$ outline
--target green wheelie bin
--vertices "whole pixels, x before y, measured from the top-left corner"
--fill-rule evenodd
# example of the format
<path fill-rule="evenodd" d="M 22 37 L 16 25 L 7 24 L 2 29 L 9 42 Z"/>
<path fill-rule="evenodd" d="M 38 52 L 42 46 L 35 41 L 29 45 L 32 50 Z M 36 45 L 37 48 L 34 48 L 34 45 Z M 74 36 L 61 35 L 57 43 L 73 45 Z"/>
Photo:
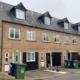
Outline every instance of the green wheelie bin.
<path fill-rule="evenodd" d="M 73 65 L 74 69 L 78 69 L 79 67 L 78 60 L 74 60 L 73 63 Z"/>
<path fill-rule="evenodd" d="M 26 64 L 16 64 L 16 66 L 15 75 L 16 79 L 24 79 L 25 74 Z"/>

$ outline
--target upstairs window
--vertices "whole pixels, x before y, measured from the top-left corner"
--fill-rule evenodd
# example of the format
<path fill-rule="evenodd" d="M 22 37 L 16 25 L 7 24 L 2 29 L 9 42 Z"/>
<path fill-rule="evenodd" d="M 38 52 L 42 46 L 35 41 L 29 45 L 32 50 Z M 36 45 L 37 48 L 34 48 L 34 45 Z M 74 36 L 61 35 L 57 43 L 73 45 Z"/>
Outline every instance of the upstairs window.
<path fill-rule="evenodd" d="M 64 23 L 64 28 L 67 29 L 69 29 L 69 23 L 64 22 L 66 23 Z"/>
<path fill-rule="evenodd" d="M 35 31 L 27 31 L 27 40 L 31 40 L 35 41 Z"/>
<path fill-rule="evenodd" d="M 23 19 L 25 19 L 25 11 L 19 10 L 21 9 L 16 9 L 16 18 Z"/>
<path fill-rule="evenodd" d="M 60 36 L 59 35 L 55 35 L 54 38 L 54 42 L 56 43 L 60 43 Z"/>
<path fill-rule="evenodd" d="M 15 39 L 19 40 L 20 38 L 20 29 L 14 28 L 9 28 L 9 38 L 11 39 Z"/>
<path fill-rule="evenodd" d="M 43 41 L 46 42 L 50 42 L 50 37 L 48 33 L 43 33 Z"/>
<path fill-rule="evenodd" d="M 77 41 L 76 37 L 73 37 L 72 39 L 72 43 L 75 44 L 77 43 Z"/>
<path fill-rule="evenodd" d="M 69 36 L 65 36 L 65 43 L 68 44 L 70 43 L 70 37 Z"/>
<path fill-rule="evenodd" d="M 80 33 L 80 27 L 79 25 L 78 30 Z"/>
<path fill-rule="evenodd" d="M 46 17 L 45 18 L 45 23 L 46 25 L 50 25 L 50 18 Z"/>

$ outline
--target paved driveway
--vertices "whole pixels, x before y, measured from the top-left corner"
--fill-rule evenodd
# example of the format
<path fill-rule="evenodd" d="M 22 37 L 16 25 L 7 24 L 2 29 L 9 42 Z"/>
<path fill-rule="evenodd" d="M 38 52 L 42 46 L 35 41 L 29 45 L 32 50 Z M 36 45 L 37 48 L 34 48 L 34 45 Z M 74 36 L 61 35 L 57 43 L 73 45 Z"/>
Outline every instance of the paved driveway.
<path fill-rule="evenodd" d="M 52 79 L 57 80 L 70 80 L 71 77 L 71 80 L 76 80 L 76 78 L 79 78 L 77 80 L 80 80 L 79 76 L 80 78 L 80 69 L 70 69 L 64 68 L 60 68 L 60 71 L 67 72 L 66 74 L 58 73 L 45 71 L 39 70 L 30 71 L 26 71 L 25 76 L 25 80 L 54 80 Z"/>
<path fill-rule="evenodd" d="M 25 73 L 25 80 L 80 80 L 80 69 L 72 69 L 62 68 L 58 68 L 61 70 L 59 71 L 68 72 L 64 74 L 60 73 L 51 72 L 43 70 L 39 70 L 27 71 Z M 0 80 L 11 80 L 15 80 L 15 78 L 4 73 L 0 73 Z M 1 78 L 2 78 L 3 79 L 1 79 Z"/>
<path fill-rule="evenodd" d="M 25 80 L 28 80 L 26 79 L 31 80 L 42 80 L 51 78 L 56 77 L 64 74 L 59 73 L 55 73 L 46 71 L 39 70 L 35 70 L 33 71 L 26 71 L 25 76 Z"/>

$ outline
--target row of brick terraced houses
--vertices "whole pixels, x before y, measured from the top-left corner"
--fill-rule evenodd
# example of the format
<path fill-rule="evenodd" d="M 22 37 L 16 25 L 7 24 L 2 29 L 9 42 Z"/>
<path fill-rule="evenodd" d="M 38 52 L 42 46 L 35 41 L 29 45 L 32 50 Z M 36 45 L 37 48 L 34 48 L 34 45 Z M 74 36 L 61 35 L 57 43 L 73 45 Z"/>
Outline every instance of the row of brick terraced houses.
<path fill-rule="evenodd" d="M 70 59 L 72 60 L 76 60 L 77 58 L 77 54 L 79 54 L 80 52 L 80 23 L 72 24 L 74 23 L 68 22 L 70 21 L 66 18 L 62 19 L 59 19 L 52 17 L 48 11 L 43 14 L 38 13 L 30 10 L 26 9 L 22 3 L 20 3 L 17 5 L 16 6 L 2 2 L 0 2 L 0 65 L 1 71 L 9 71 L 10 69 L 10 63 L 23 63 L 27 64 L 26 69 L 27 70 L 31 70 L 41 68 L 43 67 L 46 68 L 50 66 L 64 66 L 64 60 Z"/>

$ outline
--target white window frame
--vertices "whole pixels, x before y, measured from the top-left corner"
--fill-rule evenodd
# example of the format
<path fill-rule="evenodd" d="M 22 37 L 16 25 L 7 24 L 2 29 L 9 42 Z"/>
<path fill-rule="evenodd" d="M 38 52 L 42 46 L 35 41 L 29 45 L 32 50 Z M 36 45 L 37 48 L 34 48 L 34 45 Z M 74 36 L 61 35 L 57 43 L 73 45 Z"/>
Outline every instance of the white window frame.
<path fill-rule="evenodd" d="M 9 28 L 9 39 L 11 39 L 20 40 L 20 28 L 19 31 L 19 38 L 17 39 L 15 37 L 15 29 L 19 29 L 17 28 L 13 28 L 14 30 L 14 38 L 11 38 L 10 35 L 11 28 Z"/>
<path fill-rule="evenodd" d="M 69 23 L 65 22 L 64 23 L 64 27 L 67 31 L 69 28 Z"/>
<path fill-rule="evenodd" d="M 26 55 L 27 58 L 26 59 L 27 62 L 35 62 L 36 59 L 35 58 L 36 54 L 35 56 L 35 52 L 28 52 Z M 28 59 L 28 54 L 30 54 L 31 58 L 30 56 L 31 59 L 29 61 Z M 34 60 L 32 60 L 32 55 L 33 53 L 34 55 Z"/>
<path fill-rule="evenodd" d="M 9 53 L 7 51 L 5 54 L 5 63 L 9 63 L 9 57 Z M 6 57 L 7 59 L 8 59 L 8 62 L 6 62 Z M 6 56 L 7 53 L 8 55 L 8 56 L 7 58 Z"/>
<path fill-rule="evenodd" d="M 41 61 L 44 61 L 44 54 L 45 53 L 41 52 Z M 43 58 L 43 59 L 42 60 L 42 58 Z"/>
<path fill-rule="evenodd" d="M 72 43 L 75 44 L 77 44 L 77 38 L 75 37 L 72 38 Z M 73 40 L 76 40 L 76 43 L 73 43 Z"/>
<path fill-rule="evenodd" d="M 78 26 L 78 30 L 80 33 L 80 26 Z"/>
<path fill-rule="evenodd" d="M 25 11 L 18 9 L 16 9 L 16 18 L 25 20 Z M 23 13 L 23 18 L 21 14 L 21 13 Z"/>
<path fill-rule="evenodd" d="M 50 42 L 50 35 L 47 33 L 42 33 L 42 37 L 44 42 Z M 49 39 L 49 41 L 45 41 L 44 38 L 45 35 L 47 35 Z"/>
<path fill-rule="evenodd" d="M 70 37 L 69 36 L 65 36 L 64 38 L 65 44 L 70 44 Z M 69 41 L 67 43 L 66 41 L 67 37 Z"/>
<path fill-rule="evenodd" d="M 27 38 L 26 36 L 27 40 L 34 41 L 36 40 L 36 35 L 35 31 L 29 31 L 25 32 L 27 33 Z M 28 32 L 30 36 L 30 39 L 28 38 Z M 34 39 L 33 37 L 34 35 Z"/>
<path fill-rule="evenodd" d="M 46 25 L 50 25 L 51 22 L 49 21 L 51 21 L 49 17 L 44 17 L 44 21 Z"/>
<path fill-rule="evenodd" d="M 60 36 L 61 35 L 54 35 L 54 40 L 55 44 L 56 43 L 60 43 Z M 55 37 L 56 38 L 59 39 L 59 41 L 57 41 L 55 42 Z"/>

